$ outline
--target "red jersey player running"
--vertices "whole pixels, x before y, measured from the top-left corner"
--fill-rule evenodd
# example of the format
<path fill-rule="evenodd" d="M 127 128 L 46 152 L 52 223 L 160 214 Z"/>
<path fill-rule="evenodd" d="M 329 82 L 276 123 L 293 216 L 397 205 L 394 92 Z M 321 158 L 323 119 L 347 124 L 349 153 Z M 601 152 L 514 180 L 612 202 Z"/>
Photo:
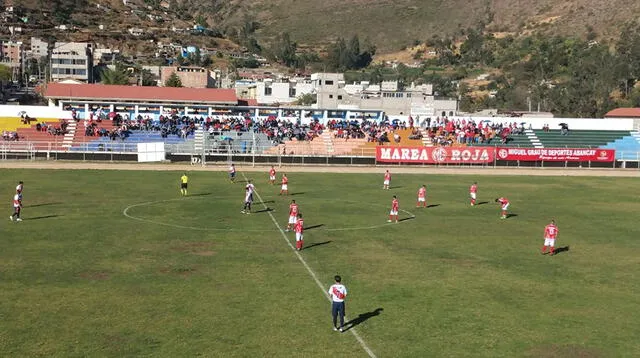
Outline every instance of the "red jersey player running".
<path fill-rule="evenodd" d="M 501 207 L 501 219 L 506 219 L 507 217 L 507 213 L 509 205 L 510 204 L 507 198 L 501 197 L 500 198 L 496 198 L 495 201 L 496 202 L 500 203 Z"/>
<path fill-rule="evenodd" d="M 296 234 L 296 250 L 301 251 L 303 247 L 303 242 L 304 222 L 301 213 L 297 213 L 297 220 L 294 227 L 294 230 Z"/>
<path fill-rule="evenodd" d="M 286 175 L 287 174 L 283 174 L 281 184 L 282 182 L 281 190 L 279 194 L 280 195 L 288 195 L 288 179 Z"/>
<path fill-rule="evenodd" d="M 276 171 L 274 167 L 275 166 L 272 166 L 269 172 L 269 181 L 271 185 L 275 185 L 276 175 Z"/>
<path fill-rule="evenodd" d="M 295 225 L 297 221 L 297 218 L 299 210 L 298 204 L 293 199 L 289 207 L 289 217 L 287 226 L 285 231 L 290 231 L 292 225 Z"/>
<path fill-rule="evenodd" d="M 546 254 L 546 247 L 550 247 L 549 255 L 554 255 L 554 251 L 555 241 L 558 233 L 558 229 L 556 225 L 554 220 L 551 220 L 550 224 L 545 226 L 544 235 L 544 244 L 542 248 L 542 255 Z"/>
<path fill-rule="evenodd" d="M 397 198 L 394 194 L 392 202 L 392 206 L 389 214 L 389 218 L 388 222 L 391 222 L 395 220 L 396 223 L 398 223 L 398 219 L 399 203 Z"/>
<path fill-rule="evenodd" d="M 426 208 L 427 207 L 426 202 L 426 185 L 421 185 L 423 186 L 419 188 L 418 192 L 418 196 L 417 200 L 416 207 L 420 207 L 421 206 Z"/>
<path fill-rule="evenodd" d="M 390 174 L 389 170 L 386 170 L 385 175 L 384 173 L 383 189 L 389 190 L 390 182 L 391 178 L 391 174 Z"/>
<path fill-rule="evenodd" d="M 472 206 L 476 205 L 476 201 L 477 197 L 476 198 L 477 192 L 477 182 L 474 182 L 470 187 L 469 191 L 470 197 L 470 205 Z"/>

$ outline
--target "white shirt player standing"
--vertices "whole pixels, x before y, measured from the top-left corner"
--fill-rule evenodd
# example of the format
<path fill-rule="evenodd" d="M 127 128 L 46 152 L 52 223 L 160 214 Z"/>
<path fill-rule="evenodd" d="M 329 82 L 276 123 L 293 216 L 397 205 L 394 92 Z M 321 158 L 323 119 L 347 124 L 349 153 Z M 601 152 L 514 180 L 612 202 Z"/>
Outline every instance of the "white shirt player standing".
<path fill-rule="evenodd" d="M 251 210 L 251 206 L 253 201 L 253 194 L 255 190 L 255 186 L 252 184 L 252 180 L 250 179 L 245 187 L 245 197 L 244 204 L 243 208 L 241 212 L 244 214 L 250 214 Z"/>

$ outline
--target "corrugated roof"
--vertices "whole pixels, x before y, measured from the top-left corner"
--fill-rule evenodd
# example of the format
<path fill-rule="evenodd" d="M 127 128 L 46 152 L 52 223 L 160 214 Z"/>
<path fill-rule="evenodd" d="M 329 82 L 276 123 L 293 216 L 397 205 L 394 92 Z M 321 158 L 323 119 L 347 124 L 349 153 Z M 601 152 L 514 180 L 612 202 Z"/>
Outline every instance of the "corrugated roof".
<path fill-rule="evenodd" d="M 605 114 L 605 117 L 612 117 L 633 118 L 640 118 L 640 108 L 619 108 L 612 110 Z"/>
<path fill-rule="evenodd" d="M 46 98 L 61 99 L 73 99 L 119 101 L 151 101 L 174 102 L 203 103 L 229 104 L 233 105 L 237 104 L 238 99 L 234 89 L 187 88 L 163 87 L 132 86 L 120 85 L 82 84 L 73 84 L 51 83 L 47 85 L 44 95 Z"/>

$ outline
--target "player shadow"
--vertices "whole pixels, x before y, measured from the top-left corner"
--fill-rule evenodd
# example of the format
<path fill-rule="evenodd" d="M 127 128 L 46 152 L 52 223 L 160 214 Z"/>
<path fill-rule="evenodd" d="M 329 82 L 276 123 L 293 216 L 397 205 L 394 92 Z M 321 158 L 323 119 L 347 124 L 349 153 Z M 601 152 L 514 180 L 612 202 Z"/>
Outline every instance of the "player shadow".
<path fill-rule="evenodd" d="M 51 203 L 46 203 L 36 204 L 32 205 L 24 206 L 24 208 L 32 208 L 46 206 L 56 205 L 63 204 L 60 202 L 49 202 Z"/>
<path fill-rule="evenodd" d="M 260 213 L 271 212 L 275 209 L 270 208 L 266 208 L 261 210 L 255 211 L 255 213 Z"/>
<path fill-rule="evenodd" d="M 276 201 L 272 200 L 268 200 L 268 201 L 257 202 L 254 204 L 266 204 L 273 203 Z"/>
<path fill-rule="evenodd" d="M 208 196 L 214 194 L 210 192 L 206 192 L 208 193 L 203 193 L 193 194 L 187 195 L 190 196 L 196 197 L 201 196 Z"/>
<path fill-rule="evenodd" d="M 306 193 L 304 192 L 297 192 L 289 194 L 291 196 L 302 195 Z"/>
<path fill-rule="evenodd" d="M 434 208 L 439 206 L 442 204 L 430 204 L 432 205 L 428 205 L 427 208 Z"/>
<path fill-rule="evenodd" d="M 310 227 L 305 227 L 304 230 L 311 230 L 317 228 L 323 227 L 325 225 L 323 224 L 317 224 L 319 225 L 308 226 Z"/>
<path fill-rule="evenodd" d="M 312 244 L 307 246 L 303 248 L 303 250 L 307 250 L 313 247 L 324 245 L 328 244 L 332 242 L 332 240 L 328 240 L 328 241 L 321 242 Z"/>
<path fill-rule="evenodd" d="M 568 252 L 570 249 L 570 247 L 568 246 L 563 246 L 565 247 L 560 247 L 554 250 L 554 255 L 556 255 L 564 252 Z"/>
<path fill-rule="evenodd" d="M 373 311 L 360 314 L 357 318 L 352 319 L 345 323 L 345 331 L 354 328 L 359 325 L 363 323 L 373 317 L 380 315 L 384 309 L 382 308 L 378 308 Z"/>
<path fill-rule="evenodd" d="M 44 216 L 40 216 L 36 217 L 26 218 L 22 219 L 25 221 L 30 220 L 38 220 L 50 218 L 53 218 L 61 216 L 62 215 L 48 215 Z"/>
<path fill-rule="evenodd" d="M 483 202 L 478 202 L 476 205 L 480 206 L 478 205 L 484 205 L 490 203 L 487 201 L 481 201 Z"/>
<path fill-rule="evenodd" d="M 517 217 L 518 215 L 519 214 L 510 213 L 512 214 L 507 214 L 506 218 L 509 219 L 507 218 Z"/>
<path fill-rule="evenodd" d="M 415 216 L 413 216 L 404 218 L 398 220 L 398 222 L 402 222 L 404 221 L 411 220 L 415 219 Z"/>
<path fill-rule="evenodd" d="M 390 190 L 400 189 L 404 187 L 402 186 L 390 186 L 389 189 Z"/>

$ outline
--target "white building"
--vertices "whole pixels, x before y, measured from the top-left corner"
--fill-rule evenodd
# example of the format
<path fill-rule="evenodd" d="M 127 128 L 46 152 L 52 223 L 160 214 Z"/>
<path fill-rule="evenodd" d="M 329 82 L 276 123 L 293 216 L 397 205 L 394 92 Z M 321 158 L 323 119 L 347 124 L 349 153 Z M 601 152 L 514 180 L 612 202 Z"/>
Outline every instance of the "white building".
<path fill-rule="evenodd" d="M 39 38 L 35 37 L 31 37 L 30 42 L 30 50 L 28 54 L 31 58 L 41 59 L 40 58 L 48 56 L 48 43 Z"/>
<path fill-rule="evenodd" d="M 68 43 L 56 42 L 52 51 L 50 63 L 51 77 L 52 81 L 59 81 L 69 79 L 90 83 L 93 81 L 93 59 L 92 52 L 93 48 L 92 44 L 87 43 L 71 42 Z"/>
<path fill-rule="evenodd" d="M 345 84 L 344 75 L 339 73 L 316 73 L 311 76 L 312 82 L 317 93 L 317 108 L 357 109 L 368 110 L 381 110 L 390 115 L 451 116 L 455 115 L 457 111 L 457 100 L 450 98 L 438 98 L 433 95 L 433 86 L 430 84 L 416 85 L 412 83 L 410 87 L 400 90 L 397 81 L 384 81 L 379 85 L 371 85 L 367 82 L 362 82 L 358 84 Z"/>
<path fill-rule="evenodd" d="M 310 94 L 315 92 L 314 84 L 311 81 L 301 78 L 295 79 L 284 79 L 280 81 L 268 79 L 256 83 L 256 99 L 259 104 L 282 104 L 295 102 L 299 97 L 306 94 Z"/>

